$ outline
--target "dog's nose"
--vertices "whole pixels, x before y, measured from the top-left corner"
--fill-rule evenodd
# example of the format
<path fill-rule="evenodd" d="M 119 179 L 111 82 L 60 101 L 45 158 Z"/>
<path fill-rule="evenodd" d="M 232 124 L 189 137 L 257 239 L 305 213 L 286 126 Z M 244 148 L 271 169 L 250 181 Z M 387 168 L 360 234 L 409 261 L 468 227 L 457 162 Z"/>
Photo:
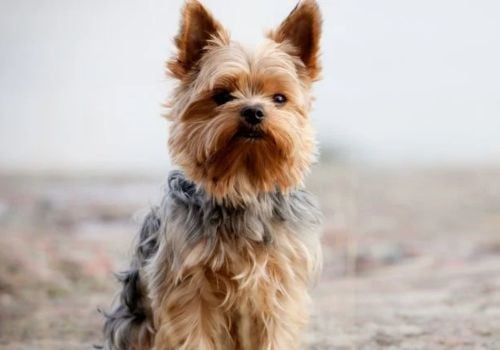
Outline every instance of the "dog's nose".
<path fill-rule="evenodd" d="M 241 111 L 241 115 L 246 121 L 247 122 L 252 125 L 257 125 L 261 123 L 265 116 L 264 109 L 261 105 L 253 105 L 255 106 L 250 106 L 244 107 Z"/>

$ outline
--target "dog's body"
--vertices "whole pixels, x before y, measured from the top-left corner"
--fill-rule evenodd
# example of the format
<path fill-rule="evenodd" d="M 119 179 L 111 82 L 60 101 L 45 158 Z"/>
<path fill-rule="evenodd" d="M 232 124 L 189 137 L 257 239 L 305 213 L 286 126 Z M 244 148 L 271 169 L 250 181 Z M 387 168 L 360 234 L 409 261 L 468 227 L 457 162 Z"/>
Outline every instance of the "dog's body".
<path fill-rule="evenodd" d="M 144 223 L 132 270 L 123 275 L 124 286 L 120 304 L 113 314 L 109 315 L 106 331 L 110 349 L 150 349 L 154 343 L 156 349 L 178 349 L 183 343 L 187 349 L 293 349 L 298 343 L 297 332 L 306 322 L 307 284 L 319 261 L 319 248 L 317 239 L 320 213 L 307 192 L 297 191 L 285 196 L 278 192 L 265 195 L 251 206 L 244 208 L 225 207 L 214 202 L 202 189 L 198 189 L 178 171 L 169 176 L 169 187 L 163 205 L 150 213 Z M 144 286 L 138 276 L 144 276 L 150 286 Z M 160 320 L 156 329 L 153 318 Z"/>
<path fill-rule="evenodd" d="M 145 220 L 130 271 L 122 275 L 123 288 L 120 299 L 105 323 L 106 348 L 122 350 L 199 350 L 291 350 L 300 347 L 300 333 L 307 320 L 308 285 L 317 273 L 320 263 L 320 214 L 311 196 L 301 189 L 304 176 L 314 158 L 315 144 L 308 117 L 311 101 L 310 88 L 319 73 L 318 53 L 320 24 L 319 10 L 314 0 L 304 0 L 259 50 L 250 52 L 230 41 L 227 33 L 197 1 L 189 1 L 186 6 L 180 33 L 176 40 L 180 53 L 169 63 L 169 72 L 180 81 L 169 117 L 172 122 L 170 148 L 173 159 L 183 170 L 171 173 L 163 205 L 152 210 Z"/>

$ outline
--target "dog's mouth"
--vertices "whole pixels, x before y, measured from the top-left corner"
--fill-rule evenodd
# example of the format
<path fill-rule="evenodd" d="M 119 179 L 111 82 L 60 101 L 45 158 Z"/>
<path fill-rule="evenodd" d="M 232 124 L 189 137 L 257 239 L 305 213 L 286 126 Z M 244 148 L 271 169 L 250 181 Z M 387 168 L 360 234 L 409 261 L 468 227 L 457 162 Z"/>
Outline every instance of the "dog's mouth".
<path fill-rule="evenodd" d="M 248 128 L 244 127 L 239 129 L 235 136 L 238 138 L 248 139 L 252 140 L 256 140 L 263 139 L 265 135 L 263 131 L 259 129 L 255 128 Z"/>

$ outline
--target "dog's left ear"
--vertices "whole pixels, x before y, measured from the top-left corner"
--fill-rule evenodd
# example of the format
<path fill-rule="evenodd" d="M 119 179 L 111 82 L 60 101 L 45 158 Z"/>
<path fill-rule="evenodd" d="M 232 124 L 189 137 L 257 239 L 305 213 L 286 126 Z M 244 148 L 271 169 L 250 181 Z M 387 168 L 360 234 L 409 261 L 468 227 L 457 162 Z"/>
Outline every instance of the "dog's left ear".
<path fill-rule="evenodd" d="M 319 54 L 321 34 L 322 19 L 319 7 L 315 0 L 301 0 L 296 7 L 279 27 L 270 34 L 271 39 L 279 43 L 288 42 L 292 44 L 297 51 L 295 54 L 300 57 L 306 68 L 311 79 L 314 80 L 318 78 L 321 70 L 319 59 Z"/>
<path fill-rule="evenodd" d="M 178 49 L 177 55 L 168 62 L 167 67 L 171 74 L 178 79 L 182 79 L 195 69 L 202 57 L 206 52 L 209 45 L 214 40 L 218 39 L 222 41 L 227 41 L 228 37 L 227 33 L 222 26 L 202 4 L 197 0 L 187 0 L 182 12 L 182 16 L 180 30 L 175 39 L 175 43 Z"/>

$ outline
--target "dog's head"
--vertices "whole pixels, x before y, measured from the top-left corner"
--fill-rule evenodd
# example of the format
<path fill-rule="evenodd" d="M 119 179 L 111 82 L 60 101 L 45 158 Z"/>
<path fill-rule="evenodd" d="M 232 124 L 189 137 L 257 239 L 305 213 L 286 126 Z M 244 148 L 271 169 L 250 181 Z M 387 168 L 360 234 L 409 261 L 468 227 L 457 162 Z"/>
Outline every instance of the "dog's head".
<path fill-rule="evenodd" d="M 320 72 L 319 49 L 321 18 L 318 6 L 314 0 L 303 0 L 276 30 L 270 32 L 263 45 L 252 51 L 231 40 L 228 33 L 198 1 L 188 0 L 183 11 L 180 31 L 175 40 L 178 52 L 167 64 L 170 75 L 179 80 L 179 84 L 171 100 L 168 118 L 172 121 L 169 143 L 172 158 L 185 172 L 188 177 L 200 185 L 216 199 L 237 202 L 251 200 L 261 193 L 278 190 L 285 192 L 300 185 L 315 156 L 315 141 L 308 116 L 312 100 L 310 92 L 312 83 L 317 79 Z"/>

